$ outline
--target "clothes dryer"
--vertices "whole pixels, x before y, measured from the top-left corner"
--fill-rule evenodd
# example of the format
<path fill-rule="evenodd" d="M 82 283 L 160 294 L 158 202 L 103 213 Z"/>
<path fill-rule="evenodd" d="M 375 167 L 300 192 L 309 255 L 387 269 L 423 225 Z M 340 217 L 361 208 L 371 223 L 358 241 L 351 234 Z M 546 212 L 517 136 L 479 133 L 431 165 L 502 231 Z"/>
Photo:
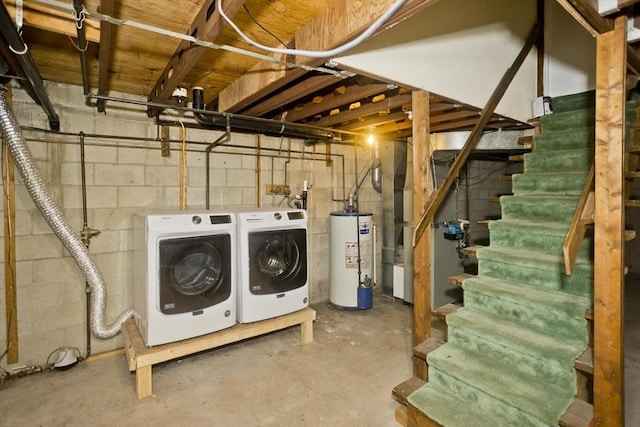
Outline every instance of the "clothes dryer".
<path fill-rule="evenodd" d="M 239 249 L 238 264 L 237 305 L 237 320 L 241 323 L 247 323 L 275 317 L 306 308 L 309 302 L 308 264 L 307 241 L 307 211 L 294 209 L 269 209 L 243 212 L 237 212 Z"/>
<path fill-rule="evenodd" d="M 236 322 L 236 294 L 235 290 L 236 270 L 236 223 L 234 214 L 200 211 L 182 211 L 167 213 L 147 213 L 134 216 L 134 306 L 138 314 L 137 323 L 147 347 L 195 337 L 233 326 Z"/>

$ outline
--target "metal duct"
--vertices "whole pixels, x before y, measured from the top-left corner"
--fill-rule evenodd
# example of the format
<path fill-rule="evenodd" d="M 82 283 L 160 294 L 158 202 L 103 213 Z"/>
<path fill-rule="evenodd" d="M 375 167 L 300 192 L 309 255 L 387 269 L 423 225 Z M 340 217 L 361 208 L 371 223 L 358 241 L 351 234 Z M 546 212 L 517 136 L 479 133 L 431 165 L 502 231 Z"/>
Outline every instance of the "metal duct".
<path fill-rule="evenodd" d="M 54 130 L 60 130 L 60 122 L 59 117 L 55 111 L 51 102 L 44 88 L 44 83 L 36 65 L 29 51 L 27 46 L 18 32 L 4 3 L 0 1 L 0 30 L 10 49 L 14 54 L 16 59 L 23 71 L 36 96 L 36 102 L 42 106 L 48 116 L 50 128 Z"/>
<path fill-rule="evenodd" d="M 203 126 L 225 128 L 228 124 L 233 128 L 248 131 L 263 133 L 269 135 L 306 139 L 306 140 L 329 141 L 334 140 L 334 135 L 330 132 L 322 128 L 285 122 L 261 119 L 256 119 L 246 116 L 238 116 L 228 113 L 220 113 L 213 112 L 209 114 L 194 112 L 195 117 L 199 124 Z M 192 90 L 193 100 L 193 108 L 197 110 L 204 110 L 204 92 L 202 88 L 196 87 Z"/>
<path fill-rule="evenodd" d="M 3 134 L 7 140 L 8 146 L 16 167 L 33 201 L 52 229 L 76 261 L 91 289 L 91 328 L 94 336 L 101 339 L 109 339 L 119 334 L 122 323 L 136 314 L 132 309 L 128 309 L 121 313 L 112 325 L 105 325 L 104 321 L 106 298 L 106 287 L 99 271 L 79 236 L 72 230 L 62 212 L 55 203 L 45 186 L 29 150 L 24 141 L 14 114 L 8 103 L 5 88 L 0 88 L 0 120 Z"/>

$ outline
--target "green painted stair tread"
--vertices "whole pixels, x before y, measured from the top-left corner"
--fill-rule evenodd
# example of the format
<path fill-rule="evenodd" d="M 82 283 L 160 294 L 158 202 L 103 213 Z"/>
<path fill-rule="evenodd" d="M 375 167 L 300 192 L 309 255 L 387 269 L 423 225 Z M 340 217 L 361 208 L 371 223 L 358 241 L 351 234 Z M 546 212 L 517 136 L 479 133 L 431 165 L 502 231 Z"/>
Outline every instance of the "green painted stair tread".
<path fill-rule="evenodd" d="M 564 256 L 528 250 L 519 250 L 507 247 L 491 246 L 477 250 L 478 266 L 478 275 L 500 279 L 511 282 L 525 284 L 529 286 L 587 298 L 591 298 L 593 294 L 593 265 L 588 259 L 582 258 L 576 264 L 572 275 L 565 275 Z"/>
<path fill-rule="evenodd" d="M 579 196 L 554 196 L 506 195 L 500 197 L 501 208 L 502 212 L 502 218 L 507 219 L 516 219 L 534 222 L 563 222 L 570 223 L 578 203 Z"/>
<path fill-rule="evenodd" d="M 550 132 L 545 132 L 534 135 L 534 145 L 536 153 L 551 151 L 560 151 L 593 147 L 595 144 L 595 131 L 593 127 L 586 127 L 579 129 L 572 129 Z"/>
<path fill-rule="evenodd" d="M 541 116 L 540 119 L 542 133 L 560 130 L 571 129 L 586 127 L 593 127 L 595 123 L 595 108 L 586 108 L 584 109 L 553 113 L 548 115 Z"/>
<path fill-rule="evenodd" d="M 594 155 L 594 151 L 593 147 L 588 147 L 584 148 L 578 148 L 563 150 L 536 151 L 524 154 L 524 173 L 537 172 L 555 172 L 578 171 L 585 171 L 589 169 L 593 163 Z"/>
<path fill-rule="evenodd" d="M 555 425 L 572 401 L 575 394 L 575 387 L 563 387 L 553 383 L 529 369 L 527 365 L 520 360 L 487 346 L 480 347 L 478 351 L 457 347 L 454 342 L 450 342 L 430 353 L 427 359 L 429 367 L 430 380 L 451 393 L 460 395 L 458 382 L 467 384 L 473 394 L 484 393 L 500 401 L 534 416 L 549 425 Z M 574 369 L 571 364 L 569 370 Z"/>
<path fill-rule="evenodd" d="M 591 90 L 574 94 L 564 95 L 556 97 L 552 97 L 551 102 L 551 108 L 554 113 L 557 113 L 594 107 L 595 105 L 595 91 Z"/>
<path fill-rule="evenodd" d="M 562 247 L 566 238 L 569 227 L 569 223 L 555 223 L 549 222 L 545 223 L 502 219 L 493 221 L 488 224 L 491 238 L 491 247 L 501 247 L 522 250 L 534 251 L 559 256 L 563 256 L 563 251 Z M 590 261 L 593 256 L 593 232 L 590 228 L 585 235 L 581 248 L 578 259 L 582 261 Z"/>
<path fill-rule="evenodd" d="M 529 325 L 522 325 L 490 314 L 477 311 L 466 307 L 449 316 L 446 321 L 449 328 L 450 340 L 455 340 L 455 336 L 451 337 L 451 333 L 460 330 L 476 337 L 480 340 L 489 341 L 521 353 L 540 359 L 543 363 L 547 360 L 556 361 L 561 364 L 573 366 L 575 360 L 585 349 L 583 339 L 573 337 L 555 336 L 547 331 L 543 331 L 533 328 Z"/>
<path fill-rule="evenodd" d="M 587 171 L 580 171 L 576 172 L 536 172 L 538 173 L 529 172 L 522 174 L 512 174 L 512 187 L 514 195 L 575 195 L 579 196 L 582 192 L 587 176 Z"/>
<path fill-rule="evenodd" d="M 463 287 L 465 291 L 465 307 L 478 311 L 488 313 L 524 325 L 530 325 L 536 329 L 545 330 L 552 334 L 568 337 L 583 337 L 586 346 L 586 322 L 584 315 L 586 308 L 592 305 L 592 299 L 534 287 L 480 275 L 475 278 L 465 280 Z"/>
<path fill-rule="evenodd" d="M 417 390 L 408 397 L 409 403 L 422 412 L 441 425 L 449 427 L 513 427 L 512 421 L 504 418 L 502 413 L 487 413 L 486 408 L 490 404 L 482 404 L 487 398 L 470 401 L 467 399 L 462 399 L 456 396 L 436 387 L 430 382 Z"/>

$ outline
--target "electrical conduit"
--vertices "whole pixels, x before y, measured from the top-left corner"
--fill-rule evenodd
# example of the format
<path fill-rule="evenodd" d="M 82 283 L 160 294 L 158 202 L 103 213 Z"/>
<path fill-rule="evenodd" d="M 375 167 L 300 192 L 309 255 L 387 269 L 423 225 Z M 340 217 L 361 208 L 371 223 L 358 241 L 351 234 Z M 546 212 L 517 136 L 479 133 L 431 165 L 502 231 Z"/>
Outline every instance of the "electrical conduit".
<path fill-rule="evenodd" d="M 62 212 L 51 197 L 42 180 L 29 150 L 24 141 L 15 116 L 7 101 L 6 89 L 0 88 L 0 122 L 3 134 L 7 138 L 8 146 L 16 167 L 34 203 L 57 236 L 68 250 L 78 265 L 91 289 L 91 329 L 94 336 L 101 339 L 113 338 L 120 333 L 121 325 L 129 318 L 134 316 L 135 312 L 130 308 L 122 312 L 110 326 L 105 324 L 106 287 L 103 279 L 95 263 L 90 256 L 87 249 L 81 239 L 71 228 Z"/>

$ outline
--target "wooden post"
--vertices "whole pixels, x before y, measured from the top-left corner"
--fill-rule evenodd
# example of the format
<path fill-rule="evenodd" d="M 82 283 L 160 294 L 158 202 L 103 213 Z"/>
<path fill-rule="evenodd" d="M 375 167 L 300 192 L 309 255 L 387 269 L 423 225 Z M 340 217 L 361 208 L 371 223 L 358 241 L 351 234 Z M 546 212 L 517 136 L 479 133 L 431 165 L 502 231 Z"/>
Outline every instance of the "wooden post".
<path fill-rule="evenodd" d="M 624 283 L 624 201 L 623 197 L 624 165 L 625 74 L 626 68 L 626 15 L 616 18 L 614 29 L 597 37 L 595 155 L 595 211 L 594 334 L 594 406 L 595 426 L 624 427 L 624 337 L 623 333 L 624 315 L 623 305 Z"/>
<path fill-rule="evenodd" d="M 3 134 L 2 143 L 2 171 L 4 203 L 4 258 L 5 266 L 4 270 L 5 278 L 5 305 L 7 336 L 7 363 L 16 363 L 19 361 L 17 305 L 15 238 L 15 232 L 16 228 L 15 219 L 15 193 L 14 162 L 7 145 L 6 137 Z M 7 84 L 7 100 L 11 104 L 11 88 Z"/>
<path fill-rule="evenodd" d="M 423 91 L 417 91 L 412 94 L 413 132 L 413 216 L 415 221 L 422 215 L 422 208 L 430 195 L 432 191 L 430 159 L 431 155 L 431 146 L 429 142 L 430 125 L 429 94 Z M 413 289 L 414 293 L 414 323 L 413 346 L 418 345 L 431 335 L 431 244 L 432 236 L 431 221 L 426 228 L 424 238 L 415 246 L 413 259 L 414 277 Z M 427 380 L 426 364 L 414 360 L 414 376 Z M 412 242 L 405 242 L 406 245 Z"/>

